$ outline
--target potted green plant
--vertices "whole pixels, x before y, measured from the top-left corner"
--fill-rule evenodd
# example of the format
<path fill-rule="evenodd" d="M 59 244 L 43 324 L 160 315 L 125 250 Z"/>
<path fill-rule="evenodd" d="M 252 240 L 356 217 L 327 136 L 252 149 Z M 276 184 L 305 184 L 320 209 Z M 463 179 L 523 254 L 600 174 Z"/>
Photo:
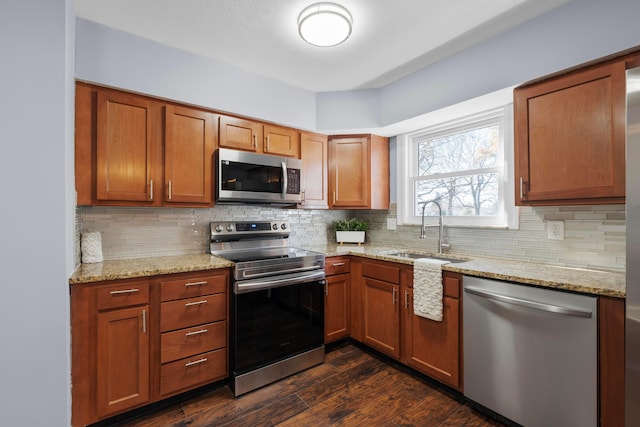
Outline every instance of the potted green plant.
<path fill-rule="evenodd" d="M 350 219 L 339 220 L 335 223 L 336 237 L 336 241 L 342 245 L 344 243 L 358 243 L 359 246 L 365 239 L 365 233 L 369 227 L 369 222 L 355 218 Z"/>

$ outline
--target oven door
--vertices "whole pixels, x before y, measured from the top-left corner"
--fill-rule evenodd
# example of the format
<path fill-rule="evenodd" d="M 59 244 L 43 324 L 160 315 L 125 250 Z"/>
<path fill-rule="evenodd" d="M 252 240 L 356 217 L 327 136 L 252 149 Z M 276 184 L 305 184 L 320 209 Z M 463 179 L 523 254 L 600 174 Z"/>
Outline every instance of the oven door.
<path fill-rule="evenodd" d="M 222 202 L 247 202 L 288 203 L 293 204 L 302 202 L 300 175 L 301 171 L 301 161 L 297 159 L 244 152 L 226 149 L 218 149 L 218 178 L 217 201 Z"/>
<path fill-rule="evenodd" d="M 322 346 L 324 338 L 324 271 L 318 272 L 280 276 L 269 279 L 246 281 L 251 283 L 235 282 L 232 309 L 233 322 L 232 345 L 232 368 L 234 377 Z"/>

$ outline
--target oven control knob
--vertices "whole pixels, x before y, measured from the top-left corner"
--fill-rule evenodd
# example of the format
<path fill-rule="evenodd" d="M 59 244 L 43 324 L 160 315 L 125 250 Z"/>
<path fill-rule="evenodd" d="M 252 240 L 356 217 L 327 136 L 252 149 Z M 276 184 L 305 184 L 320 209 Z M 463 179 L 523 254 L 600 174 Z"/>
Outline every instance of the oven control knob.
<path fill-rule="evenodd" d="M 277 230 L 278 228 L 278 226 L 275 222 L 272 226 L 273 231 L 274 230 Z"/>
<path fill-rule="evenodd" d="M 281 229 L 285 230 L 287 227 L 286 223 L 282 223 L 281 225 Z"/>
<path fill-rule="evenodd" d="M 219 224 L 215 226 L 215 231 L 219 233 L 223 231 L 223 227 Z"/>
<path fill-rule="evenodd" d="M 232 224 L 228 224 L 226 227 L 226 229 L 228 232 L 232 232 L 233 230 L 233 226 Z"/>

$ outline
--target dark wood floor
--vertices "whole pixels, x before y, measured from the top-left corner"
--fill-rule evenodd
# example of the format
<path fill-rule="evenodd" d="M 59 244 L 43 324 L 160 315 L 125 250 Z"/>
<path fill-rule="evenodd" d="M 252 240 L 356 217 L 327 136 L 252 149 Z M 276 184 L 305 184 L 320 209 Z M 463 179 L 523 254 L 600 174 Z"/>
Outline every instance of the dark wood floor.
<path fill-rule="evenodd" d="M 252 392 L 235 399 L 228 387 L 223 387 L 139 418 L 117 424 L 126 427 L 187 426 L 195 427 L 224 426 L 328 426 L 333 425 L 356 426 L 466 426 L 481 427 L 502 425 L 472 410 L 452 394 L 435 386 L 380 357 L 351 344 L 345 344 L 326 354 L 325 363 Z"/>

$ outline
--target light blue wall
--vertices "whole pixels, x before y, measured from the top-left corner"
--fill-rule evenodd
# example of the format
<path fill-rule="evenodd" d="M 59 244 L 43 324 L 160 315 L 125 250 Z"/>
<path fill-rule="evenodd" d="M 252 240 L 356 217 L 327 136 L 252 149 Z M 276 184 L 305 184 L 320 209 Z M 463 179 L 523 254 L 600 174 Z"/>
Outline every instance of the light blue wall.
<path fill-rule="evenodd" d="M 389 85 L 381 89 L 379 97 L 371 96 L 363 97 L 360 91 L 338 92 L 318 95 L 317 112 L 317 125 L 319 129 L 382 127 L 495 91 L 633 47 L 640 45 L 640 0 L 574 0 L 557 9 L 504 33 L 473 48 L 461 52 Z M 343 110 L 337 115 L 335 106 L 343 104 L 356 113 L 348 116 Z M 373 125 L 372 118 L 378 118 L 379 122 Z"/>
<path fill-rule="evenodd" d="M 0 181 L 2 185 L 2 236 L 0 240 L 0 283 L 2 288 L 0 300 L 0 335 L 2 342 L 0 353 L 0 426 L 66 426 L 70 423 L 69 314 L 69 297 L 68 278 L 72 270 L 73 226 L 74 213 L 72 192 L 73 114 L 73 69 L 73 32 L 75 24 L 72 0 L 3 0 L 0 4 L 0 52 L 2 59 L 0 70 L 0 128 L 2 132 L 2 155 L 0 159 Z"/>
<path fill-rule="evenodd" d="M 309 130 L 315 130 L 315 94 L 311 92 L 210 59 L 98 24 L 84 19 L 77 19 L 77 50 L 76 75 L 79 79 L 116 87 L 222 111 L 234 113 Z"/>

